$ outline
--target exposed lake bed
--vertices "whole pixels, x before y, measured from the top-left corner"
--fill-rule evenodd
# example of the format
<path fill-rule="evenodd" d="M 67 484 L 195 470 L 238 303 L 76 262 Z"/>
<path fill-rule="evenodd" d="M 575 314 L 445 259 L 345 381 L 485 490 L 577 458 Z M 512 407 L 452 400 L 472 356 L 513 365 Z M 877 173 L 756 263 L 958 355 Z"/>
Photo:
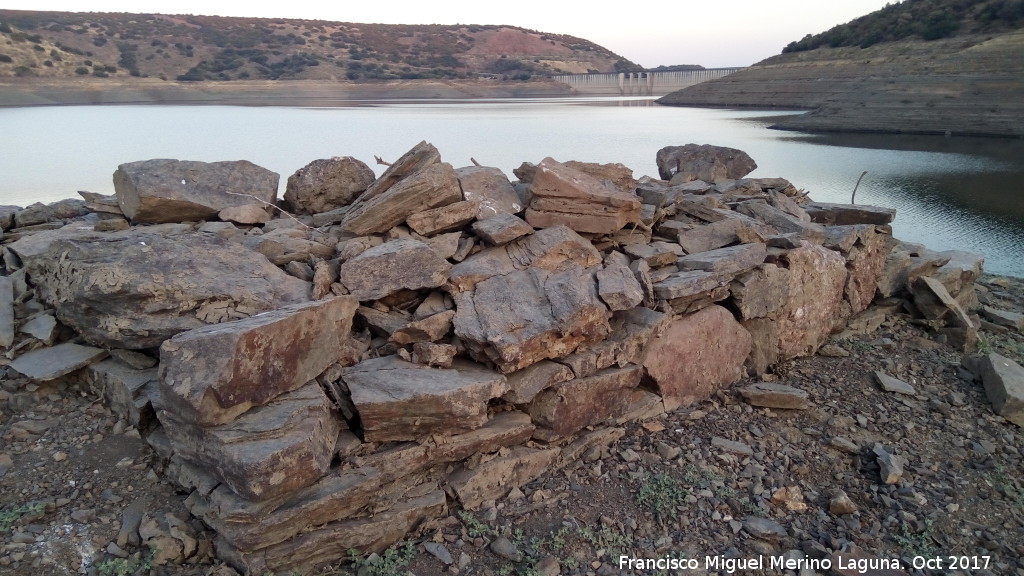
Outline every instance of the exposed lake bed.
<path fill-rule="evenodd" d="M 354 156 L 381 171 L 373 156 L 392 161 L 418 140 L 431 140 L 454 165 L 471 165 L 471 158 L 509 173 L 523 161 L 540 162 L 539 152 L 564 161 L 622 162 L 638 176 L 655 175 L 654 152 L 667 145 L 707 143 L 745 150 L 759 163 L 753 177 L 785 177 L 820 202 L 847 202 L 859 175 L 866 170 L 855 201 L 896 208 L 895 236 L 939 250 L 956 248 L 979 252 L 987 256 L 986 271 L 1024 277 L 1024 196 L 1019 185 L 1024 174 L 1024 141 L 1003 139 L 858 134 L 812 135 L 766 129 L 786 112 L 663 107 L 646 98 L 528 98 L 524 99 L 360 101 L 357 106 L 317 108 L 153 105 L 32 107 L 0 109 L 5 132 L 0 157 L 0 203 L 23 205 L 75 197 L 78 189 L 107 194 L 113 191 L 111 175 L 119 164 L 156 157 L 209 161 L 246 159 L 281 174 L 282 180 L 317 157 Z"/>

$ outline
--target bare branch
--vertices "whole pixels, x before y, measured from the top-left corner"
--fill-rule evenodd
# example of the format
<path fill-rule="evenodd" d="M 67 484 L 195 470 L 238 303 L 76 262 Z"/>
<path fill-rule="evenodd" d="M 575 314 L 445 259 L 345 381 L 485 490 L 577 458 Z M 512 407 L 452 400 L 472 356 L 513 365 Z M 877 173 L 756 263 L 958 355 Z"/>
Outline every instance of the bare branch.
<path fill-rule="evenodd" d="M 392 163 L 387 162 L 383 160 L 380 156 L 374 156 L 374 157 L 377 164 L 380 165 L 388 166 L 388 167 L 392 166 Z"/>

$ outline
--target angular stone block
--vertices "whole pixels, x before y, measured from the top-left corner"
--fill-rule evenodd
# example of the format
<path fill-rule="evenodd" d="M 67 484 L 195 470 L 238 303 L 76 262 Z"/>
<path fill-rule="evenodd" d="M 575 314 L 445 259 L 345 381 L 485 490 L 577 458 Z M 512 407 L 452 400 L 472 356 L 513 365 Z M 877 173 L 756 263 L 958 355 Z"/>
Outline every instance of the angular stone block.
<path fill-rule="evenodd" d="M 333 456 L 335 443 L 342 426 L 340 418 L 331 406 L 319 385 L 313 380 L 298 389 L 278 396 L 266 404 L 255 408 L 226 425 L 204 428 L 163 410 L 158 413 L 175 453 L 187 461 L 200 464 L 230 487 L 238 495 L 251 500 L 260 501 L 286 495 L 313 483 L 325 474 Z"/>
<path fill-rule="evenodd" d="M 492 245 L 497 246 L 510 242 L 518 238 L 534 232 L 534 228 L 514 214 L 498 214 L 489 218 L 475 222 L 472 226 L 473 231 L 484 240 Z"/>
<path fill-rule="evenodd" d="M 571 380 L 557 384 L 539 393 L 530 404 L 528 411 L 534 422 L 540 427 L 548 429 L 554 437 L 563 437 L 576 432 L 585 427 L 615 416 L 627 407 L 631 391 L 639 384 L 643 371 L 639 365 L 624 368 L 606 369 L 590 377 Z"/>
<path fill-rule="evenodd" d="M 597 272 L 595 276 L 598 283 L 598 293 L 600 297 L 611 310 L 627 310 L 635 307 L 643 301 L 643 291 L 632 271 L 626 266 L 620 264 L 608 266 Z"/>
<path fill-rule="evenodd" d="M 477 202 L 461 201 L 444 206 L 427 210 L 410 215 L 406 220 L 406 224 L 415 232 L 424 236 L 428 236 L 456 230 L 471 222 L 476 218 L 479 206 Z"/>
<path fill-rule="evenodd" d="M 141 428 L 146 425 L 153 416 L 153 400 L 158 391 L 158 368 L 139 369 L 133 368 L 117 360 L 109 359 L 90 365 L 87 369 L 87 378 L 95 391 L 103 395 L 112 411 L 133 426 Z"/>
<path fill-rule="evenodd" d="M 486 500 L 492 500 L 501 497 L 514 487 L 519 487 L 549 471 L 558 458 L 560 450 L 556 448 L 539 450 L 522 447 L 513 448 L 509 455 L 492 459 L 474 468 L 457 471 L 449 477 L 448 484 L 466 509 L 475 510 Z"/>
<path fill-rule="evenodd" d="M 573 372 L 565 365 L 546 360 L 542 361 L 516 372 L 506 375 L 508 383 L 508 390 L 502 397 L 505 401 L 516 404 L 522 404 L 530 402 L 538 393 L 555 384 L 569 380 L 573 378 Z"/>
<path fill-rule="evenodd" d="M 982 381 L 987 395 L 995 412 L 1020 427 L 1024 427 L 1024 369 L 1014 361 L 995 353 L 990 353 L 982 358 L 980 362 Z"/>
<path fill-rule="evenodd" d="M 371 248 L 342 264 L 339 269 L 340 282 L 360 301 L 367 301 L 379 299 L 404 289 L 432 288 L 444 285 L 453 267 L 422 242 L 411 239 L 397 239 Z"/>
<path fill-rule="evenodd" d="M 346 214 L 341 225 L 344 230 L 353 234 L 360 235 L 383 233 L 400 224 L 410 216 L 422 211 L 455 203 L 464 199 L 453 168 L 448 163 L 433 163 L 397 181 L 383 192 L 377 193 L 376 182 L 354 203 Z M 385 179 L 386 173 L 379 181 Z"/>
<path fill-rule="evenodd" d="M 678 266 L 684 270 L 701 270 L 721 275 L 733 275 L 751 269 L 764 262 L 767 255 L 767 246 L 762 243 L 749 243 L 684 256 L 678 260 Z"/>
<path fill-rule="evenodd" d="M 657 386 L 669 411 L 708 397 L 718 389 L 736 381 L 741 377 L 744 362 L 751 350 L 751 337 L 726 309 L 712 305 L 693 314 L 673 321 L 662 336 L 649 343 L 642 363 Z"/>
<path fill-rule="evenodd" d="M 205 426 L 227 423 L 254 406 L 262 405 L 279 395 L 304 385 L 340 359 L 344 342 L 348 339 L 353 316 L 358 304 L 354 297 L 342 296 L 283 308 L 242 320 L 214 325 L 183 333 L 165 342 L 161 348 L 161 408 Z"/>
<path fill-rule="evenodd" d="M 749 404 L 756 406 L 781 409 L 805 409 L 809 407 L 808 392 L 790 386 L 774 383 L 762 382 L 740 388 L 739 392 Z"/>
<path fill-rule="evenodd" d="M 538 166 L 531 189 L 533 196 L 526 214 L 526 221 L 536 228 L 545 228 L 557 225 L 564 225 L 578 232 L 605 234 L 614 233 L 630 223 L 639 222 L 641 214 L 641 202 L 635 194 L 625 193 L 607 186 L 588 174 L 568 167 L 550 158 L 545 158 Z"/>
<path fill-rule="evenodd" d="M 867 205 L 860 205 L 814 202 L 802 206 L 810 217 L 812 222 L 828 225 L 842 225 L 863 224 L 886 225 L 894 220 L 896 213 L 896 209 Z"/>
<path fill-rule="evenodd" d="M 487 402 L 491 399 L 503 395 L 507 388 L 505 377 L 476 364 L 463 361 L 455 362 L 451 369 L 437 369 L 402 361 L 393 355 L 364 361 L 344 370 L 342 378 L 348 386 L 363 427 L 365 441 L 371 442 L 419 439 L 438 432 L 455 433 L 470 431 L 486 423 Z"/>
<path fill-rule="evenodd" d="M 503 214 L 513 215 L 522 212 L 524 208 L 522 201 L 505 174 L 498 168 L 479 166 L 472 166 L 455 169 L 465 200 L 478 202 L 477 219 L 481 221 Z"/>

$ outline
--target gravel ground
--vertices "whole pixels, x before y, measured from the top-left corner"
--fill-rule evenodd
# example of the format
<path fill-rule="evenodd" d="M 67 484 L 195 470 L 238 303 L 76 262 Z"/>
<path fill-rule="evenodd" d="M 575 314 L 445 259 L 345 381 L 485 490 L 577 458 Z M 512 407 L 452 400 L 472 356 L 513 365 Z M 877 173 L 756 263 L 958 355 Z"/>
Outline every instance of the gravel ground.
<path fill-rule="evenodd" d="M 980 384 L 961 367 L 961 355 L 905 315 L 892 318 L 874 333 L 835 339 L 817 356 L 784 363 L 764 380 L 805 390 L 810 406 L 800 410 L 767 409 L 748 405 L 738 390 L 759 380 L 745 380 L 703 402 L 654 419 L 628 425 L 626 435 L 609 449 L 591 451 L 575 465 L 543 477 L 476 511 L 452 509 L 450 517 L 429 523 L 416 538 L 381 555 L 323 569 L 324 575 L 357 571 L 366 576 L 393 574 L 540 575 L 606 575 L 620 573 L 620 558 L 693 560 L 697 567 L 661 573 L 735 574 L 967 574 L 1024 575 L 1024 465 L 1019 428 L 993 413 Z M 0 575 L 84 574 L 233 575 L 212 553 L 212 533 L 188 515 L 182 495 L 160 477 L 163 464 L 134 429 L 115 419 L 93 392 L 71 382 L 46 388 L 5 376 L 0 385 Z M 981 284 L 981 301 L 1005 310 L 1024 311 L 1024 281 L 986 277 Z M 995 351 L 1024 364 L 1024 334 L 983 328 L 981 351 Z M 866 560 L 846 572 L 838 572 L 838 551 L 902 564 L 904 572 L 870 571 Z M 880 370 L 913 386 L 912 395 L 884 391 L 873 375 Z M 770 558 L 782 556 L 816 561 L 818 570 L 772 568 Z M 154 555 L 141 541 L 160 542 Z M 950 557 L 962 558 L 963 569 L 951 567 Z M 942 568 L 913 568 L 925 560 Z"/>

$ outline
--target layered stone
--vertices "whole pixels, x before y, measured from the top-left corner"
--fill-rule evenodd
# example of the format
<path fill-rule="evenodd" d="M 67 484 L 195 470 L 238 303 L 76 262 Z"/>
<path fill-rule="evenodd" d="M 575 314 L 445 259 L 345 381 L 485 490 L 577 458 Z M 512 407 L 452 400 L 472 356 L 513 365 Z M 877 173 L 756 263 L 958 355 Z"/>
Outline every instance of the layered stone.
<path fill-rule="evenodd" d="M 157 414 L 165 428 L 173 449 L 178 456 L 211 472 L 241 497 L 256 501 L 266 500 L 291 493 L 313 483 L 325 474 L 330 464 L 341 424 L 337 412 L 333 410 L 319 385 L 312 381 L 291 392 L 285 393 L 249 411 L 228 424 L 211 427 L 197 426 L 190 418 L 181 418 L 171 412 L 161 411 Z"/>
<path fill-rule="evenodd" d="M 538 166 L 532 185 L 533 198 L 526 212 L 526 221 L 536 228 L 545 228 L 557 225 L 564 225 L 578 232 L 605 234 L 614 233 L 628 224 L 639 222 L 641 214 L 641 202 L 635 195 L 610 188 L 586 173 L 572 169 L 550 158 L 545 158 Z"/>
<path fill-rule="evenodd" d="M 451 369 L 432 368 L 403 361 L 393 356 L 365 360 L 343 371 L 342 378 L 348 386 L 353 404 L 358 412 L 366 441 L 370 442 L 418 439 L 436 433 L 457 433 L 469 431 L 482 426 L 486 421 L 487 401 L 505 393 L 507 386 L 505 377 L 476 364 L 463 361 L 454 362 Z"/>
<path fill-rule="evenodd" d="M 479 166 L 458 168 L 456 172 L 465 200 L 478 203 L 477 219 L 483 221 L 502 214 L 514 215 L 522 212 L 524 208 L 522 201 L 505 174 L 498 168 Z"/>
<path fill-rule="evenodd" d="M 585 427 L 618 415 L 628 405 L 631 392 L 639 383 L 643 373 L 641 366 L 629 366 L 625 368 L 606 369 L 586 378 L 579 378 L 559 383 L 539 393 L 530 404 L 528 411 L 535 424 L 547 431 L 544 439 L 552 439 L 569 435 Z"/>
<path fill-rule="evenodd" d="M 462 192 L 453 168 L 448 163 L 433 163 L 399 180 L 382 192 L 376 193 L 377 189 L 373 186 L 365 192 L 346 214 L 341 224 L 342 228 L 349 233 L 360 235 L 383 233 L 400 224 L 412 215 L 430 209 L 449 205 L 463 200 Z"/>
<path fill-rule="evenodd" d="M 242 320 L 211 326 L 183 333 L 168 341 L 161 347 L 161 408 L 205 426 L 227 423 L 251 408 L 268 402 L 279 395 L 304 385 L 340 359 L 344 343 L 348 338 L 357 301 L 347 296 L 290 306 Z"/>

